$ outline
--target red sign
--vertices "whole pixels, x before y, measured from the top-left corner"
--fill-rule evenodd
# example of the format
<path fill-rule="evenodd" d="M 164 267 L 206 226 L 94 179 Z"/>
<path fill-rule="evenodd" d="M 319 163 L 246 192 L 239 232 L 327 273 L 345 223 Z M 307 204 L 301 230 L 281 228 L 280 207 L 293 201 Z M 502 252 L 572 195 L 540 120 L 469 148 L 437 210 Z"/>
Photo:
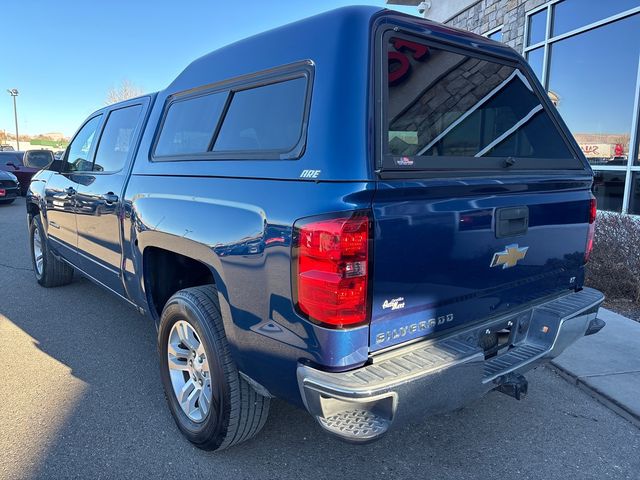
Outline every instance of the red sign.
<path fill-rule="evenodd" d="M 407 76 L 411 69 L 411 65 L 407 54 L 410 53 L 414 60 L 421 61 L 429 54 L 429 47 L 418 43 L 403 39 L 393 38 L 392 43 L 396 51 L 388 51 L 389 84 L 394 85 L 401 82 Z"/>

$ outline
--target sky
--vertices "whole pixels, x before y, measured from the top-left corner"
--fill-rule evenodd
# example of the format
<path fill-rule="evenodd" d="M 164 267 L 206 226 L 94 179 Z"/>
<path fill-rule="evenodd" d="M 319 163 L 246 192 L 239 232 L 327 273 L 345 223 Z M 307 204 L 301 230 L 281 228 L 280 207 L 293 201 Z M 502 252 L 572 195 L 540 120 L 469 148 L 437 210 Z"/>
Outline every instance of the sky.
<path fill-rule="evenodd" d="M 243 2 L 212 0 L 151 1 L 127 0 L 89 1 L 57 0 L 10 0 L 3 8 L 2 32 L 3 46 L 0 62 L 0 129 L 15 133 L 12 98 L 5 90 L 17 87 L 18 122 L 20 134 L 40 134 L 59 131 L 70 137 L 89 114 L 105 105 L 106 93 L 126 79 L 147 92 L 162 90 L 193 60 L 220 47 L 245 37 L 315 14 L 345 5 L 364 4 L 385 7 L 385 0 L 353 1 L 325 0 L 266 0 Z M 416 7 L 394 7 L 406 13 L 417 14 Z"/>

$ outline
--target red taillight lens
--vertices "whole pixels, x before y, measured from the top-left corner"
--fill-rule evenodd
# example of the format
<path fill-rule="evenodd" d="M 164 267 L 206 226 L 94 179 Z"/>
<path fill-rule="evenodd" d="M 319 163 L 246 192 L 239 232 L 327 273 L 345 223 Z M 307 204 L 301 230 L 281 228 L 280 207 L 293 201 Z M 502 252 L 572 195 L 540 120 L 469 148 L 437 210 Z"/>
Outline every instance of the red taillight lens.
<path fill-rule="evenodd" d="M 589 224 L 594 224 L 596 219 L 597 211 L 597 201 L 595 197 L 592 197 L 590 201 L 590 209 Z"/>
<path fill-rule="evenodd" d="M 368 305 L 369 219 L 367 215 L 359 212 L 347 217 L 333 218 L 300 222 L 295 226 L 294 249 L 294 300 L 299 311 L 313 321 L 337 328 L 360 324 L 368 321 Z"/>
<path fill-rule="evenodd" d="M 0 197 L 6 196 L 6 190 L 1 188 L 0 189 Z"/>
<path fill-rule="evenodd" d="M 584 262 L 587 263 L 593 248 L 594 237 L 595 231 L 595 223 L 597 212 L 597 203 L 596 198 L 592 196 L 590 201 L 589 222 L 587 241 L 585 252 Z"/>

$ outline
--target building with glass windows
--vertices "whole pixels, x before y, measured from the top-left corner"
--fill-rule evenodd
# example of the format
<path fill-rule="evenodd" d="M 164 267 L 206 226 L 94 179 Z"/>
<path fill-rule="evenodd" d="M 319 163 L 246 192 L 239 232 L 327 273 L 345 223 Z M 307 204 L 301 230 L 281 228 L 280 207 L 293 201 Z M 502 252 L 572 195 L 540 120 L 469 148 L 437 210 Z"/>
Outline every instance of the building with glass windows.
<path fill-rule="evenodd" d="M 561 114 L 596 173 L 595 188 L 599 209 L 640 215 L 640 42 L 640 0 L 429 0 L 388 0 L 389 4 L 415 5 L 426 18 L 464 29 L 507 43 L 525 56 Z"/>

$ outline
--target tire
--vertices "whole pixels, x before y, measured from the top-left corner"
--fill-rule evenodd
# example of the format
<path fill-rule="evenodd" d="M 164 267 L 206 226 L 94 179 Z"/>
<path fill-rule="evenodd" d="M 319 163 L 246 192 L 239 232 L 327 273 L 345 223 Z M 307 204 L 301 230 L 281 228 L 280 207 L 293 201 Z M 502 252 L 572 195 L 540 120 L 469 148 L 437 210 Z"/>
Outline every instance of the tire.
<path fill-rule="evenodd" d="M 47 241 L 44 235 L 44 230 L 40 219 L 38 215 L 34 215 L 31 219 L 29 229 L 30 249 L 33 269 L 38 283 L 42 286 L 48 288 L 66 285 L 72 282 L 74 269 L 61 260 L 57 259 L 51 252 L 48 247 Z M 38 243 L 37 238 L 41 241 L 39 243 L 40 251 L 38 255 L 36 252 Z M 39 266 L 37 257 L 41 255 L 42 262 Z"/>
<path fill-rule="evenodd" d="M 177 425 L 186 438 L 196 446 L 204 450 L 222 450 L 254 437 L 265 424 L 268 415 L 270 399 L 261 395 L 240 375 L 230 354 L 223 326 L 216 287 L 211 284 L 179 291 L 171 297 L 163 309 L 158 334 L 158 349 L 160 360 L 161 378 L 170 410 Z M 187 399 L 198 396 L 198 404 L 193 399 L 193 410 L 190 403 L 184 400 L 187 391 L 191 392 Z M 214 399 L 207 408 L 207 390 L 210 384 L 209 395 Z M 198 361 L 202 367 L 202 372 L 197 370 Z M 182 405 L 178 398 L 179 394 L 183 400 Z M 206 363 L 208 370 L 204 372 Z M 180 388 L 183 381 L 185 386 Z"/>
<path fill-rule="evenodd" d="M 0 200 L 0 204 L 1 204 L 7 205 L 13 203 L 15 200 L 15 198 L 7 200 Z"/>

